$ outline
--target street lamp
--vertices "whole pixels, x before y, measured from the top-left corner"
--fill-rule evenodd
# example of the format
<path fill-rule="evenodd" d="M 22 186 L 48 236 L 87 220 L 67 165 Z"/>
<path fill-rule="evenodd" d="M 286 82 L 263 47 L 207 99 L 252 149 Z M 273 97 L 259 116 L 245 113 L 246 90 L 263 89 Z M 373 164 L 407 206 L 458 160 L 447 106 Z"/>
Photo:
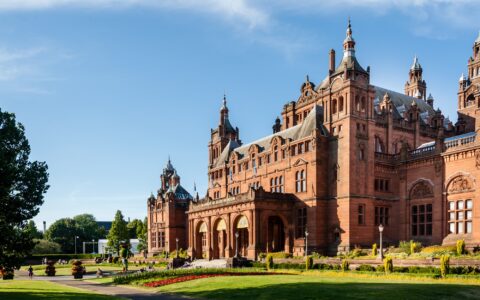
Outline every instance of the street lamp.
<path fill-rule="evenodd" d="M 308 256 L 308 237 L 309 233 L 308 230 L 305 230 L 305 256 Z"/>
<path fill-rule="evenodd" d="M 80 237 L 76 236 L 75 237 L 74 241 L 75 239 L 75 254 L 77 254 L 77 239 Z"/>
<path fill-rule="evenodd" d="M 384 227 L 381 223 L 378 228 L 379 229 L 380 237 L 380 248 L 379 259 L 382 260 L 383 260 L 383 246 L 382 237 L 382 233 L 384 229 Z"/>
<path fill-rule="evenodd" d="M 236 242 L 236 246 L 235 257 L 238 257 L 239 256 L 238 251 L 238 241 L 239 235 L 238 230 L 235 234 Z"/>
<path fill-rule="evenodd" d="M 179 249 L 178 248 L 179 238 L 174 239 L 176 240 L 176 258 L 179 258 Z"/>

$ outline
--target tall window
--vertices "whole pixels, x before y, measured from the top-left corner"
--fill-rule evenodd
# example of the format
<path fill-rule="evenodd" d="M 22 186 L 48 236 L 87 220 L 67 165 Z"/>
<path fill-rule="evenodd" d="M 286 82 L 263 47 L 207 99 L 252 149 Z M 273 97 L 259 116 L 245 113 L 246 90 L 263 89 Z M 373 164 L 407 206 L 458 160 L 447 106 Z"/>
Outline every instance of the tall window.
<path fill-rule="evenodd" d="M 425 205 L 412 205 L 412 236 L 432 236 L 432 204 L 427 204 Z"/>
<path fill-rule="evenodd" d="M 361 225 L 365 225 L 365 205 L 363 204 L 359 205 L 358 206 L 358 224 Z"/>
<path fill-rule="evenodd" d="M 332 103 L 332 114 L 335 114 L 337 111 L 337 100 L 333 100 Z"/>
<path fill-rule="evenodd" d="M 299 238 L 304 238 L 305 236 L 306 227 L 307 223 L 307 211 L 306 207 L 304 208 L 298 209 L 297 214 L 297 226 L 296 237 Z"/>
<path fill-rule="evenodd" d="M 472 220 L 473 216 L 472 214 L 473 202 L 471 199 L 464 200 L 450 201 L 448 203 L 448 215 L 449 229 L 450 233 L 455 234 L 472 233 Z"/>
<path fill-rule="evenodd" d="M 270 179 L 270 190 L 271 192 L 282 193 L 284 192 L 284 189 L 283 176 L 278 176 L 280 177 L 275 177 Z"/>
<path fill-rule="evenodd" d="M 305 170 L 301 170 L 296 172 L 296 192 L 306 192 L 306 181 Z"/>
<path fill-rule="evenodd" d="M 387 207 L 375 207 L 375 225 L 377 226 L 381 224 L 385 226 L 388 225 L 389 225 L 389 208 Z"/>
<path fill-rule="evenodd" d="M 274 148 L 274 161 L 277 161 L 278 159 L 278 148 L 276 145 Z"/>

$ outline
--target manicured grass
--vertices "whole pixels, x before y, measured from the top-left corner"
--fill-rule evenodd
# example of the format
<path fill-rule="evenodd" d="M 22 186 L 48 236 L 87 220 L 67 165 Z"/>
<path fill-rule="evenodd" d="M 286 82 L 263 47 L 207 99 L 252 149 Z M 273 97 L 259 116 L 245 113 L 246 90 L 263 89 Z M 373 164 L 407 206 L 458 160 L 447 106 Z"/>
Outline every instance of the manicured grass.
<path fill-rule="evenodd" d="M 123 267 L 119 265 L 87 265 L 89 264 L 83 266 L 86 268 L 87 273 L 92 274 L 96 273 L 97 269 L 99 268 L 103 271 L 109 272 L 113 271 L 117 272 L 118 271 L 122 271 Z M 67 275 L 71 275 L 72 271 L 72 265 L 55 265 L 56 271 L 56 276 Z M 46 276 L 45 272 L 45 265 L 36 265 L 31 267 L 34 269 L 34 276 Z M 142 266 L 129 265 L 129 270 L 139 270 Z M 21 266 L 21 270 L 27 271 L 29 266 Z"/>
<path fill-rule="evenodd" d="M 1 281 L 0 279 L 0 299 L 16 300 L 33 299 L 63 300 L 70 299 L 93 300 L 101 300 L 120 299 L 115 297 L 97 294 L 87 291 L 47 281 L 23 280 L 13 280 Z"/>
<path fill-rule="evenodd" d="M 333 272 L 313 272 L 302 275 L 283 275 L 228 277 L 217 277 L 197 280 L 164 286 L 156 289 L 163 292 L 176 293 L 197 298 L 216 299 L 463 299 L 477 299 L 480 292 L 479 280 L 443 280 L 410 278 L 403 276 L 394 276 L 382 277 L 357 274 L 362 276 L 353 274 Z"/>

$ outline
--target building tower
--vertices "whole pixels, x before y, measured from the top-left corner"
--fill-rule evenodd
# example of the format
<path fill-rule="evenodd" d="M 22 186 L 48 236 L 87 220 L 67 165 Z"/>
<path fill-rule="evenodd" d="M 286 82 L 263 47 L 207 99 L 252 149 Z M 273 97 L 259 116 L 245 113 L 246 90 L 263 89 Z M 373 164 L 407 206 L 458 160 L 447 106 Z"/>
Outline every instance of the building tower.
<path fill-rule="evenodd" d="M 426 100 L 426 89 L 427 91 L 426 82 L 422 79 L 423 70 L 418 60 L 418 57 L 415 55 L 412 66 L 410 67 L 409 74 L 409 79 L 405 85 L 405 93 L 406 95 L 420 99 Z"/>

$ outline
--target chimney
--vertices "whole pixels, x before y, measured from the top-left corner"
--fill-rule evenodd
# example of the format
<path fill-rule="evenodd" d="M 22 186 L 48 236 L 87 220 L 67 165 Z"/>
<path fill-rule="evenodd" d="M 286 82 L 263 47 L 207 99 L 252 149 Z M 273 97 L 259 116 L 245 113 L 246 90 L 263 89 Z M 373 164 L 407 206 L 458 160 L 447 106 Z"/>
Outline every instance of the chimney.
<path fill-rule="evenodd" d="M 331 49 L 329 55 L 330 60 L 329 67 L 329 74 L 331 75 L 335 70 L 335 50 L 333 49 Z"/>
<path fill-rule="evenodd" d="M 46 231 L 46 221 L 43 221 L 43 233 L 47 232 Z"/>

